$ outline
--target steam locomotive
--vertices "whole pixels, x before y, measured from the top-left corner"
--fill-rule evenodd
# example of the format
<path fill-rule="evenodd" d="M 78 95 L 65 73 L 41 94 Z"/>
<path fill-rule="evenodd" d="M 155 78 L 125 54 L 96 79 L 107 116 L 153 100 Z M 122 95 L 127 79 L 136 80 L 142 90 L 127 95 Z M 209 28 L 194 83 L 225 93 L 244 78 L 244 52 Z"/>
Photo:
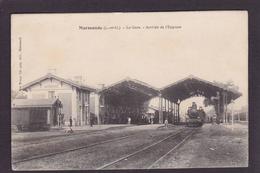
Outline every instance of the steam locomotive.
<path fill-rule="evenodd" d="M 195 102 L 193 102 L 191 107 L 188 108 L 187 114 L 186 123 L 188 127 L 199 127 L 203 125 L 205 120 L 206 115 L 204 111 L 201 106 L 198 110 L 197 107 L 197 106 Z"/>

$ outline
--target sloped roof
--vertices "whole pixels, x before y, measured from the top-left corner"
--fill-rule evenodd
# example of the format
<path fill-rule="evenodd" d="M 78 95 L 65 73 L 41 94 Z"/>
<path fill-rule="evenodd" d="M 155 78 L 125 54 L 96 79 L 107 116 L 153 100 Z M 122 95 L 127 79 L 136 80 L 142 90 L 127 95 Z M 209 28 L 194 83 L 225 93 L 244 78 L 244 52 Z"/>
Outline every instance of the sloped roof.
<path fill-rule="evenodd" d="M 55 105 L 56 104 L 60 104 L 61 106 L 61 102 L 56 98 L 52 98 L 54 99 L 17 99 L 13 100 L 12 104 L 12 108 L 18 108 L 35 107 L 51 107 Z"/>
<path fill-rule="evenodd" d="M 22 90 L 25 90 L 34 85 L 44 80 L 49 79 L 55 79 L 59 81 L 61 81 L 65 83 L 80 89 L 86 90 L 92 92 L 96 91 L 96 89 L 92 87 L 86 85 L 80 84 L 71 80 L 62 78 L 50 73 L 47 73 L 46 75 L 39 78 L 35 80 L 28 83 L 21 87 Z"/>
<path fill-rule="evenodd" d="M 159 94 L 159 90 L 156 88 L 146 83 L 136 79 L 132 79 L 128 77 L 104 88 L 99 91 L 99 93 L 108 95 L 111 97 L 122 97 L 121 100 L 130 99 L 130 97 L 142 98 L 143 100 L 147 100 L 158 95 Z"/>
<path fill-rule="evenodd" d="M 190 75 L 190 76 L 175 82 L 160 89 L 160 91 L 163 97 L 167 98 L 172 101 L 175 102 L 179 99 L 181 101 L 193 96 L 197 95 L 201 95 L 209 98 L 212 96 L 216 96 L 216 92 L 219 91 L 219 92 L 224 91 L 227 93 L 228 100 L 228 104 L 232 99 L 234 100 L 243 95 L 239 92 L 235 90 L 229 88 L 225 88 L 215 83 Z"/>
<path fill-rule="evenodd" d="M 150 88 L 157 91 L 160 89 L 154 87 L 151 85 L 142 81 L 128 77 L 125 78 L 119 81 L 107 86 L 103 88 L 100 92 L 106 89 L 117 85 L 121 85 L 121 83 L 126 82 L 132 81 L 133 82 L 137 84 L 143 85 L 145 87 Z"/>

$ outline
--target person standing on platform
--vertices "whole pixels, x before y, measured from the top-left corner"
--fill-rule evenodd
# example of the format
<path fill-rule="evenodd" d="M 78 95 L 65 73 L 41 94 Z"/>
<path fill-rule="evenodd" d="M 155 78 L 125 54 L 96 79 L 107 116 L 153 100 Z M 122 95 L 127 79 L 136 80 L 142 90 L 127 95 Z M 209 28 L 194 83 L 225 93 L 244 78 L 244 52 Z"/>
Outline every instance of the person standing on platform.
<path fill-rule="evenodd" d="M 71 129 L 72 125 L 72 117 L 70 115 L 69 124 L 70 122 L 69 126 Z"/>
<path fill-rule="evenodd" d="M 93 115 L 90 115 L 90 125 L 92 128 L 93 124 Z"/>
<path fill-rule="evenodd" d="M 70 129 L 69 132 L 72 133 L 73 132 L 72 127 L 72 117 L 70 115 L 69 124 Z"/>
<path fill-rule="evenodd" d="M 131 119 L 132 118 L 128 117 L 128 124 L 131 124 Z"/>
<path fill-rule="evenodd" d="M 164 124 L 165 124 L 165 128 L 168 128 L 168 120 L 166 118 Z"/>

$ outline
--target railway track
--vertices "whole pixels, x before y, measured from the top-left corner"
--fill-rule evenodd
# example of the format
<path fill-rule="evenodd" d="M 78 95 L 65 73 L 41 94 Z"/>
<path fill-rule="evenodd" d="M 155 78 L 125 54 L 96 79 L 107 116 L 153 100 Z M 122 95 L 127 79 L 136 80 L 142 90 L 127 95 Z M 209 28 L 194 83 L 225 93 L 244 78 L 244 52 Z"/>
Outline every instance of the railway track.
<path fill-rule="evenodd" d="M 68 134 L 60 135 L 54 135 L 47 138 L 48 137 L 43 138 L 36 142 L 28 142 L 24 144 L 17 145 L 13 145 L 12 143 L 12 150 L 14 150 L 18 149 L 23 148 L 34 145 L 40 145 L 50 143 L 54 143 L 59 141 L 70 140 L 71 137 L 79 136 L 92 135 L 104 134 L 104 132 L 109 132 L 110 133 L 119 129 L 121 128 L 119 127 L 111 129 L 110 128 L 101 130 L 97 130 L 88 132 L 81 132 Z"/>
<path fill-rule="evenodd" d="M 139 150 L 108 163 L 96 169 L 99 169 L 97 170 L 108 169 L 127 169 L 125 168 L 134 169 L 150 169 L 157 163 L 165 158 L 168 154 L 172 152 L 180 146 L 190 137 L 197 131 L 193 129 L 182 129 L 184 130 L 179 130 L 177 133 L 169 135 L 163 139 L 156 142 Z M 152 158 L 148 156 L 156 155 L 154 156 L 159 155 L 159 158 L 154 157 Z M 161 149 L 160 148 L 158 152 L 158 147 L 162 148 Z"/>
<path fill-rule="evenodd" d="M 192 136 L 195 132 L 193 131 L 192 133 L 187 136 L 182 140 L 180 141 L 182 142 L 180 142 L 165 154 L 158 159 L 149 166 L 148 169 L 150 169 L 154 167 L 154 166 L 165 158 L 167 157 L 165 156 L 167 156 L 172 152 L 182 145 L 186 140 Z"/>
<path fill-rule="evenodd" d="M 159 161 L 163 159 L 164 157 L 175 149 L 179 146 L 195 132 L 194 129 L 192 129 L 182 128 L 173 133 L 175 134 L 168 135 L 164 138 L 149 145 L 139 150 L 127 155 L 120 158 L 114 161 L 108 163 L 102 166 L 97 168 L 98 169 L 110 169 L 125 168 L 124 165 L 125 165 L 125 161 L 136 163 L 132 160 L 134 160 L 138 157 L 146 157 L 144 154 L 150 151 L 157 151 L 153 148 L 160 146 L 164 148 L 166 144 L 170 142 L 171 144 L 174 140 L 175 141 L 174 145 L 169 145 L 167 148 L 166 146 L 167 152 L 165 152 L 165 148 L 163 154 L 159 153 L 160 158 L 153 161 L 151 162 L 154 163 L 149 165 L 145 164 L 144 163 L 144 168 L 150 168 Z M 25 162 L 32 160 L 43 159 L 41 158 L 51 157 L 56 155 L 63 154 L 79 150 L 88 148 L 107 143 L 110 143 L 129 138 L 135 136 L 140 135 L 140 133 L 136 134 L 133 134 L 125 136 L 107 140 L 86 145 L 69 149 L 63 150 L 58 152 L 54 152 L 40 155 L 34 156 L 24 159 L 16 160 L 11 163 L 16 164 L 17 164 Z M 137 166 L 133 168 L 143 168 L 141 165 L 141 167 L 137 165 Z M 132 168 L 134 167 L 129 167 Z"/>
<path fill-rule="evenodd" d="M 54 135 L 49 137 L 45 137 L 36 142 L 28 142 L 24 144 L 17 145 L 13 145 L 12 148 L 12 149 L 16 149 L 23 148 L 28 146 L 49 143 L 53 143 L 58 141 L 62 141 L 63 139 L 67 139 L 66 140 L 70 138 L 70 137 L 79 136 L 84 136 L 90 134 L 90 135 L 101 134 L 106 131 L 110 130 L 112 131 L 116 129 L 109 129 L 109 128 L 107 129 L 97 130 L 93 131 L 73 133 L 69 133 L 62 135 Z"/>
<path fill-rule="evenodd" d="M 25 162 L 32 160 L 39 159 L 52 156 L 65 153 L 74 151 L 82 149 L 91 147 L 107 143 L 121 140 L 128 138 L 132 136 L 134 136 L 137 134 L 133 134 L 125 136 L 112 139 L 103 141 L 102 142 L 98 142 L 87 145 L 85 145 L 83 146 L 70 149 L 63 150 L 63 151 L 48 153 L 46 154 L 33 156 L 28 158 L 24 159 L 17 160 L 12 162 L 14 164 Z"/>
<path fill-rule="evenodd" d="M 121 137 L 116 137 L 112 139 L 105 140 L 100 142 L 96 142 L 89 144 L 77 147 L 66 149 L 60 151 L 47 153 L 45 154 L 34 155 L 34 156 L 24 158 L 20 159 L 14 159 L 12 163 L 15 164 L 25 162 L 32 160 L 39 159 L 47 157 L 51 157 L 52 156 L 57 155 L 74 151 L 83 149 L 88 148 L 99 145 L 103 144 L 117 141 L 125 139 L 136 136 L 145 134 L 148 131 L 143 131 L 136 133 L 132 134 L 133 132 L 128 135 L 120 136 Z M 51 141 L 47 143 L 61 141 L 63 140 L 59 139 L 55 141 Z M 19 149 L 20 148 L 16 148 L 12 151 L 15 151 L 15 149 Z M 40 143 L 38 144 L 42 144 L 44 143 Z M 69 140 L 71 140 L 70 138 Z"/>

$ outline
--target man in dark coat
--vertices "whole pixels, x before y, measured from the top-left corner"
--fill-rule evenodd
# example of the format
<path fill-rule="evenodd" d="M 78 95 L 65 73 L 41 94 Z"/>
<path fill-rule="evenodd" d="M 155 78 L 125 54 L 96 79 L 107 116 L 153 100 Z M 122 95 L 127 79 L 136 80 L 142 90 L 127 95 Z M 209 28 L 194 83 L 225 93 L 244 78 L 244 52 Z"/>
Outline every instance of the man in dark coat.
<path fill-rule="evenodd" d="M 69 122 L 69 130 L 66 130 L 67 133 L 73 133 L 73 131 L 71 127 L 72 127 L 72 117 L 70 115 Z"/>
<path fill-rule="evenodd" d="M 93 121 L 94 119 L 92 113 L 90 116 L 90 126 L 92 127 L 94 122 Z"/>
<path fill-rule="evenodd" d="M 69 121 L 70 125 L 68 126 L 72 127 L 72 119 L 71 115 Z"/>

